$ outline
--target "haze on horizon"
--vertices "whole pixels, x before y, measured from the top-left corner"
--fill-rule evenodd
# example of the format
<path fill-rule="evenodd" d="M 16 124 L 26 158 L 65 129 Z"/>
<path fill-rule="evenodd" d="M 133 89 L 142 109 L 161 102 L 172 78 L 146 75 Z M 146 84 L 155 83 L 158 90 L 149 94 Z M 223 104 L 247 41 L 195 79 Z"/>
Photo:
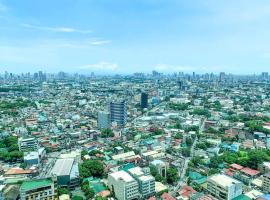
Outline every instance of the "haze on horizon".
<path fill-rule="evenodd" d="M 224 72 L 238 74 L 247 74 L 258 73 L 270 70 L 270 1 L 266 0 L 255 1 L 251 0 L 222 0 L 218 1 L 212 0 L 194 0 L 190 1 L 178 0 L 115 0 L 111 1 L 105 0 L 48 0 L 44 1 L 28 0 L 0 0 L 0 73 L 7 71 L 16 73 L 41 70 L 45 72 L 56 72 L 60 71 L 86 73 L 93 72 L 98 74 L 119 73 L 148 72 L 155 70 L 165 73 L 172 72 L 184 72 L 189 73 L 194 71 L 199 73 L 214 72 Z"/>

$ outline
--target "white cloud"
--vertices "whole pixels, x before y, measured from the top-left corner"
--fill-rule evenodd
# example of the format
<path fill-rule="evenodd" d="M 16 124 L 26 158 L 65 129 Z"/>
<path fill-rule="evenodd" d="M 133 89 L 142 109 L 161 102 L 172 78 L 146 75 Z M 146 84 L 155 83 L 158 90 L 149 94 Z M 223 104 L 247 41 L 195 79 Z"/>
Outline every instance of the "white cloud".
<path fill-rule="evenodd" d="M 51 27 L 41 26 L 37 26 L 30 24 L 26 23 L 22 23 L 21 26 L 25 28 L 40 30 L 47 31 L 57 32 L 68 33 L 80 33 L 85 34 L 93 32 L 91 30 L 87 30 L 77 29 L 69 27 Z"/>
<path fill-rule="evenodd" d="M 98 41 L 94 41 L 89 44 L 93 45 L 97 45 L 96 46 L 112 43 L 111 42 L 110 40 L 96 40 Z"/>
<path fill-rule="evenodd" d="M 118 64 L 114 63 L 112 63 L 101 61 L 103 62 L 101 62 L 94 64 L 84 65 L 79 67 L 81 71 L 82 70 L 87 70 L 100 71 L 104 70 L 105 71 L 117 71 L 119 68 Z"/>

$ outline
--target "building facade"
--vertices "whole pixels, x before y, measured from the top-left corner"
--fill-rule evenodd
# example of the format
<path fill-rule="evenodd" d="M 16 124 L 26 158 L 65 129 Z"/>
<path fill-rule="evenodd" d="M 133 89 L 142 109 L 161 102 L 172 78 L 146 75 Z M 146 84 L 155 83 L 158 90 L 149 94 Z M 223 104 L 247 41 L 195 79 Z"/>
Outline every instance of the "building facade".
<path fill-rule="evenodd" d="M 218 199 L 223 200 L 230 200 L 242 194 L 242 187 L 243 183 L 235 179 L 230 177 L 223 174 L 217 174 L 210 177 L 207 182 L 207 190 L 210 194 Z"/>
<path fill-rule="evenodd" d="M 103 129 L 110 128 L 111 126 L 111 119 L 110 114 L 109 112 L 101 111 L 99 112 L 98 113 L 98 127 L 99 129 Z"/>
<path fill-rule="evenodd" d="M 35 138 L 19 138 L 18 142 L 19 150 L 22 151 L 27 151 L 31 150 L 34 151 L 38 151 L 39 147 L 39 144 L 37 139 Z"/>
<path fill-rule="evenodd" d="M 139 199 L 140 196 L 139 191 L 139 185 L 138 183 L 131 175 L 124 171 L 119 171 L 109 174 L 108 179 L 108 183 L 110 190 L 114 193 L 115 197 L 119 200 L 134 200 Z"/>
<path fill-rule="evenodd" d="M 141 95 L 141 109 L 144 109 L 148 107 L 148 94 L 144 92 L 142 92 Z"/>
<path fill-rule="evenodd" d="M 122 102 L 110 102 L 109 107 L 110 112 L 111 116 L 111 123 L 116 122 L 118 126 L 125 126 L 127 119 L 127 105 L 125 101 L 120 101 Z"/>

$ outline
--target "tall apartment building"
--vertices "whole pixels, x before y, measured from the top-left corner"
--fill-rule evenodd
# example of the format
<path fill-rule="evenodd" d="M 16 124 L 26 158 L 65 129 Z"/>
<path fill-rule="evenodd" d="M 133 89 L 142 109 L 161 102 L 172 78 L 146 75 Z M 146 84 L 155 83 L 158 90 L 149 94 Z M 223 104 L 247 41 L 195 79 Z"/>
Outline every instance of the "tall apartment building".
<path fill-rule="evenodd" d="M 20 188 L 20 199 L 23 200 L 31 200 L 40 199 L 53 200 L 57 197 L 57 193 L 56 178 L 51 178 L 53 179 L 47 178 L 49 179 L 42 179 L 38 180 L 28 181 L 23 182 Z"/>
<path fill-rule="evenodd" d="M 116 172 L 109 174 L 108 179 L 108 183 L 110 190 L 114 193 L 116 198 L 119 200 L 133 200 L 138 199 L 140 195 L 139 192 L 139 185 L 138 183 L 131 175 L 124 171 L 119 171 L 117 172 Z"/>
<path fill-rule="evenodd" d="M 243 183 L 235 179 L 230 177 L 223 174 L 218 174 L 210 177 L 207 182 L 207 190 L 210 194 L 218 199 L 223 200 L 230 200 L 242 194 L 242 187 Z"/>
<path fill-rule="evenodd" d="M 148 106 L 148 94 L 144 92 L 142 92 L 141 95 L 141 109 L 147 108 Z"/>
<path fill-rule="evenodd" d="M 103 129 L 110 128 L 111 124 L 111 120 L 110 113 L 105 111 L 102 111 L 98 112 L 98 127 L 99 129 Z"/>
<path fill-rule="evenodd" d="M 18 141 L 18 146 L 20 151 L 38 151 L 39 147 L 39 143 L 37 139 L 32 137 L 33 138 L 19 138 Z"/>
<path fill-rule="evenodd" d="M 269 172 L 263 175 L 263 182 L 262 187 L 264 192 L 269 193 L 270 191 L 270 172 Z"/>
<path fill-rule="evenodd" d="M 138 182 L 139 186 L 139 190 L 140 196 L 142 199 L 146 199 L 154 195 L 155 193 L 155 178 L 151 175 L 148 174 L 148 171 L 150 170 L 143 171 L 145 170 L 139 167 L 135 167 L 130 169 L 129 168 L 128 173 Z"/>
<path fill-rule="evenodd" d="M 127 105 L 125 101 L 122 101 L 118 102 L 110 102 L 109 107 L 110 112 L 111 116 L 111 122 L 116 122 L 118 126 L 125 126 L 127 119 Z"/>

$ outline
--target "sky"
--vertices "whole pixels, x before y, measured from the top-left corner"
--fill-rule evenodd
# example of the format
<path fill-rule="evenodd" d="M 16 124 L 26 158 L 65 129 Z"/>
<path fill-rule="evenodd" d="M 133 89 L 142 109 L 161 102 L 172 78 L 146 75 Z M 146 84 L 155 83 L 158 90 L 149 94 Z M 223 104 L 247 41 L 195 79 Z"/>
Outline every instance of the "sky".
<path fill-rule="evenodd" d="M 270 72 L 270 0 L 148 0 L 0 0 L 0 73 L 7 71 L 15 73 L 43 71 L 49 73 L 63 71 L 71 73 L 87 73 L 94 72 L 98 74 L 128 74 L 136 72 L 148 73 L 154 70 L 165 73 L 180 72 L 189 73 L 194 71 L 198 73 L 221 72 L 240 74 L 258 74 L 264 71 Z"/>

